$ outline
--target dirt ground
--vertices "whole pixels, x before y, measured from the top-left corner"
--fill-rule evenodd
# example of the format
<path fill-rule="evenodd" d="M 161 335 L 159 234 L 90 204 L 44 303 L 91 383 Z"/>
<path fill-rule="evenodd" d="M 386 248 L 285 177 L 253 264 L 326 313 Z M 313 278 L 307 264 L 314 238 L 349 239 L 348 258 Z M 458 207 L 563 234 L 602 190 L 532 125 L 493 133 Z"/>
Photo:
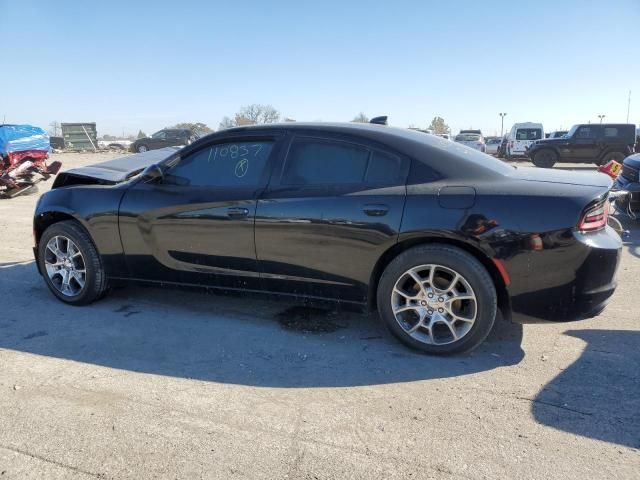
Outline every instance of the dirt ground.
<path fill-rule="evenodd" d="M 428 357 L 408 350 L 389 336 L 374 316 L 307 309 L 278 300 L 143 287 L 118 288 L 102 301 L 83 308 L 67 307 L 53 298 L 37 273 L 32 258 L 32 214 L 38 195 L 0 201 L 0 479 L 49 478 L 191 478 L 340 479 L 351 478 L 572 479 L 637 478 L 640 470 L 640 308 L 640 223 L 624 222 L 632 235 L 625 242 L 618 278 L 620 286 L 607 309 L 596 318 L 575 323 L 516 325 L 501 322 L 483 345 L 471 354 L 447 358 Z M 58 154 L 65 168 L 111 159 L 115 154 Z"/>

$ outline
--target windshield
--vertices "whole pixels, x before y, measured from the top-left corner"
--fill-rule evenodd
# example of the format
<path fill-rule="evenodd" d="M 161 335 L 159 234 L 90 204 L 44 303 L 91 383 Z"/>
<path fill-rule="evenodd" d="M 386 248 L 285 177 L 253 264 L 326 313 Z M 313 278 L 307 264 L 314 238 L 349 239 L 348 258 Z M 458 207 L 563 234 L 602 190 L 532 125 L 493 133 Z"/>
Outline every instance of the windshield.
<path fill-rule="evenodd" d="M 480 135 L 474 134 L 460 134 L 456 136 L 455 140 L 458 141 L 480 141 Z"/>
<path fill-rule="evenodd" d="M 579 127 L 579 125 L 575 125 L 569 130 L 570 131 L 563 136 L 567 137 L 573 137 L 573 136 Z"/>

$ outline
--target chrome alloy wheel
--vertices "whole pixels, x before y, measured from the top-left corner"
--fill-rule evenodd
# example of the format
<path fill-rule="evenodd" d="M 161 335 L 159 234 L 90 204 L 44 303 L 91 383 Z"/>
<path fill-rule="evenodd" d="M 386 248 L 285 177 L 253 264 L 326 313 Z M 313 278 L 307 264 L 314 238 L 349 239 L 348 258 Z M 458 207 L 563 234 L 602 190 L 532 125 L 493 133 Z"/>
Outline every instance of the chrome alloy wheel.
<path fill-rule="evenodd" d="M 403 330 L 417 341 L 431 345 L 445 345 L 459 340 L 469 333 L 476 319 L 478 307 L 476 296 L 468 281 L 461 275 L 450 268 L 439 265 L 430 264 L 413 267 L 401 275 L 395 284 L 391 296 L 391 307 L 396 320 Z"/>
<path fill-rule="evenodd" d="M 86 268 L 85 261 L 79 249 L 75 243 L 65 236 L 60 235 L 51 238 L 46 245 L 44 262 L 47 274 L 51 282 L 58 291 L 64 295 L 70 297 L 78 295 L 85 286 L 86 278 Z"/>

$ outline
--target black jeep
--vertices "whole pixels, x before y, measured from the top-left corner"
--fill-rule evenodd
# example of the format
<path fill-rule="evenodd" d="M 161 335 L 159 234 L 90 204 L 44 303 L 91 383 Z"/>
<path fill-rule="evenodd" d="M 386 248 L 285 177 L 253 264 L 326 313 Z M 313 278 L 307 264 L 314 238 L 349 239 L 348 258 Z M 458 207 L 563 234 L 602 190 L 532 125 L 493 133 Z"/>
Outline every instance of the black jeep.
<path fill-rule="evenodd" d="M 601 166 L 612 160 L 620 162 L 626 157 L 634 152 L 635 136 L 635 124 L 579 124 L 573 126 L 567 134 L 560 138 L 551 138 L 536 141 L 527 151 L 527 155 L 537 167 L 550 168 L 557 162 L 569 162 L 594 163 Z"/>

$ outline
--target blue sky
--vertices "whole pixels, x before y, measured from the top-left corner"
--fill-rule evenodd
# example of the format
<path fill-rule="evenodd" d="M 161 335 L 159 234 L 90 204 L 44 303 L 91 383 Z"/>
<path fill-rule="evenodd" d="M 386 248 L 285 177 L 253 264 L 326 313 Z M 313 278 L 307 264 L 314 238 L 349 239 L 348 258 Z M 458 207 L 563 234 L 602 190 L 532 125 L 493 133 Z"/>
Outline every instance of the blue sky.
<path fill-rule="evenodd" d="M 543 122 L 547 131 L 597 119 L 597 114 L 606 114 L 606 121 L 626 121 L 628 90 L 633 90 L 630 121 L 640 124 L 640 50 L 636 34 L 640 23 L 640 0 L 580 1 L 371 1 L 255 1 L 233 2 L 197 1 L 60 1 L 0 0 L 0 28 L 3 38 L 0 84 L 0 122 L 31 123 L 45 127 L 53 120 L 64 122 L 97 121 L 99 134 L 135 133 L 140 128 L 148 133 L 180 121 L 202 121 L 216 128 L 223 115 L 232 116 L 241 106 L 253 103 L 273 104 L 283 115 L 299 120 L 348 121 L 361 111 L 370 116 L 388 114 L 393 126 L 426 126 L 436 114 L 442 116 L 454 130 L 474 126 L 490 135 L 501 128 L 498 112 L 508 112 L 504 126 L 523 121 Z"/>

